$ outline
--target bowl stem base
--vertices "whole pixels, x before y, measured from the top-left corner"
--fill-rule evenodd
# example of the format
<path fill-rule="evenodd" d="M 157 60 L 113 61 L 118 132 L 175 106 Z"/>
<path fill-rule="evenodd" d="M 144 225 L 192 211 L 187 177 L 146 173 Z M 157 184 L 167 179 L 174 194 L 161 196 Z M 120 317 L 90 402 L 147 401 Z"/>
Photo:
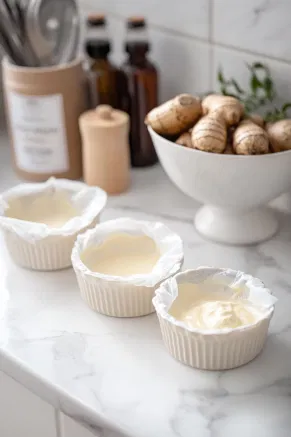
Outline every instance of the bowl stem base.
<path fill-rule="evenodd" d="M 226 209 L 205 205 L 198 210 L 195 217 L 194 223 L 197 230 L 201 235 L 213 241 L 226 244 L 237 245 L 253 244 L 270 239 L 278 231 L 278 222 L 273 212 L 268 207 L 260 207 L 244 211 L 230 211 Z"/>

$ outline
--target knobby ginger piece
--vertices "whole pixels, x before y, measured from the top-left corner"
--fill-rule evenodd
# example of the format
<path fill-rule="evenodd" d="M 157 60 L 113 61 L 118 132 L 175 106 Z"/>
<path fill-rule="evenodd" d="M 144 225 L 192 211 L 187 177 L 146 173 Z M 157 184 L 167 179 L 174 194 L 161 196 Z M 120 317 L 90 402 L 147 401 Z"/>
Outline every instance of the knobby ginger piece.
<path fill-rule="evenodd" d="M 216 115 L 224 119 L 227 125 L 230 126 L 238 124 L 244 113 L 244 106 L 236 98 L 229 96 L 225 96 L 221 95 L 211 94 L 203 99 L 202 104 L 203 115 L 209 114 Z"/>
<path fill-rule="evenodd" d="M 150 111 L 146 117 L 145 122 L 147 125 L 151 126 L 153 130 L 159 134 L 167 136 L 178 135 L 192 127 L 202 114 L 201 102 L 199 98 L 188 94 L 182 94 Z"/>
<path fill-rule="evenodd" d="M 262 128 L 264 128 L 264 123 L 265 125 L 264 119 L 258 114 L 250 114 L 248 117 L 248 119 Z"/>
<path fill-rule="evenodd" d="M 268 123 L 266 127 L 267 133 L 269 137 L 270 142 L 272 151 L 277 152 L 289 150 L 291 149 L 291 119 L 285 119 L 272 123 Z"/>
<path fill-rule="evenodd" d="M 227 145 L 223 153 L 229 155 L 234 155 L 235 153 L 233 149 L 233 148 L 232 144 L 228 143 L 227 144 Z"/>
<path fill-rule="evenodd" d="M 239 125 L 235 131 L 233 137 L 233 147 L 236 154 L 245 155 L 252 155 L 265 154 L 269 152 L 269 140 L 266 131 L 259 126 L 254 123 L 250 120 L 243 120 Z"/>
<path fill-rule="evenodd" d="M 188 130 L 188 132 L 185 132 L 179 136 L 179 137 L 176 141 L 176 143 L 185 147 L 191 148 L 193 147 L 192 145 L 191 134 Z"/>
<path fill-rule="evenodd" d="M 227 128 L 226 124 L 223 119 L 220 118 L 213 114 L 209 114 L 200 119 L 197 124 L 193 127 L 192 134 L 192 141 L 193 147 L 202 151 L 216 153 L 223 153 L 226 147 L 227 137 Z"/>

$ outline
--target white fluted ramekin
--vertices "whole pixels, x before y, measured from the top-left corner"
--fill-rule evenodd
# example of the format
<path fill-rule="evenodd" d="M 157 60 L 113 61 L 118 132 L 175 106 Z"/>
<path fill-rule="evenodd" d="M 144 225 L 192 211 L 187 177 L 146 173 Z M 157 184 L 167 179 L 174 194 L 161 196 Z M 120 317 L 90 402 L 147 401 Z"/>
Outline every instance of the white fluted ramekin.
<path fill-rule="evenodd" d="M 109 316 L 120 317 L 137 317 L 146 315 L 154 312 L 152 301 L 155 291 L 162 281 L 172 276 L 180 270 L 183 262 L 183 250 L 181 238 L 161 223 L 147 222 L 124 218 L 101 223 L 96 228 L 78 236 L 72 252 L 72 262 L 76 275 L 81 295 L 84 301 L 95 311 Z M 105 238 L 116 233 L 122 233 L 146 235 L 151 236 L 161 251 L 161 257 L 151 273 L 144 275 L 134 275 L 125 277 L 111 276 L 93 272 L 82 263 L 81 256 L 82 252 L 89 247 L 101 244 Z"/>
<path fill-rule="evenodd" d="M 32 242 L 25 240 L 12 231 L 6 230 L 4 232 L 4 237 L 8 251 L 13 261 L 20 266 L 31 270 L 50 271 L 65 269 L 71 266 L 71 257 L 72 249 L 77 238 L 78 232 L 69 236 L 49 236 L 43 239 Z M 84 232 L 87 229 L 91 229 L 99 223 L 100 215 L 98 215 L 92 223 L 87 227 L 80 230 L 80 232 Z"/>
<path fill-rule="evenodd" d="M 0 214 L 0 226 L 3 232 L 8 252 L 15 263 L 25 268 L 43 271 L 49 271 L 63 269 L 71 266 L 71 253 L 78 234 L 96 226 L 99 222 L 101 213 L 105 206 L 107 199 L 106 193 L 98 187 L 89 187 L 85 184 L 80 182 L 52 178 L 45 183 L 25 184 L 19 185 L 3 193 L 0 198 L 2 210 Z M 67 191 L 71 197 L 80 195 L 79 200 L 84 208 L 84 214 L 81 213 L 68 227 L 60 228 L 51 228 L 40 223 L 28 222 L 21 220 L 10 218 L 5 216 L 5 211 L 9 206 L 9 199 L 36 195 L 44 191 L 52 190 L 52 191 L 59 189 Z M 90 205 L 86 204 L 87 195 L 90 200 Z"/>
<path fill-rule="evenodd" d="M 253 283 L 257 290 L 261 289 L 269 293 L 261 281 L 248 275 L 228 269 L 218 269 L 205 267 L 195 270 L 190 270 L 176 275 L 168 281 L 166 281 L 156 290 L 156 294 L 153 301 L 159 320 L 162 335 L 164 343 L 170 354 L 176 359 L 185 364 L 199 369 L 212 370 L 223 370 L 235 368 L 245 364 L 254 359 L 262 350 L 266 340 L 270 321 L 274 311 L 274 305 L 271 305 L 257 322 L 247 326 L 231 329 L 212 332 L 204 331 L 197 329 L 191 329 L 182 322 L 175 319 L 168 312 L 177 295 L 177 284 L 190 283 L 198 284 L 203 282 L 212 275 L 224 273 L 235 281 L 235 278 L 244 276 L 244 286 Z"/>

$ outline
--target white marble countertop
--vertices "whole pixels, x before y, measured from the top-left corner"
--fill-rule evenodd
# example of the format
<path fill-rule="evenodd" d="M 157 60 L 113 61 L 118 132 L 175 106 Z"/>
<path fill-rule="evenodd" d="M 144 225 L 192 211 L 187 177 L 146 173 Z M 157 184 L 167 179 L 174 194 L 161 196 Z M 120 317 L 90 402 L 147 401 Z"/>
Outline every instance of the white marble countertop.
<path fill-rule="evenodd" d="M 291 199 L 286 195 L 274 202 L 281 221 L 281 232 L 273 239 L 258 246 L 239 248 L 216 245 L 206 241 L 196 234 L 192 222 L 197 205 L 178 191 L 157 165 L 152 169 L 134 171 L 132 187 L 128 193 L 117 198 L 111 198 L 101 220 L 125 216 L 162 221 L 183 237 L 185 252 L 185 268 L 207 265 L 228 267 L 245 271 L 261 278 L 279 299 L 266 346 L 262 354 L 250 364 L 232 371 L 218 372 L 198 371 L 180 364 L 169 356 L 163 345 L 156 315 L 135 319 L 116 319 L 96 314 L 85 305 L 80 298 L 73 270 L 48 273 L 26 271 L 13 265 L 8 256 L 2 240 L 0 259 L 0 368 L 41 397 L 96 432 L 97 436 L 171 437 L 291 437 Z M 0 138 L 0 189 L 4 190 L 18 182 L 11 170 L 6 137 Z"/>

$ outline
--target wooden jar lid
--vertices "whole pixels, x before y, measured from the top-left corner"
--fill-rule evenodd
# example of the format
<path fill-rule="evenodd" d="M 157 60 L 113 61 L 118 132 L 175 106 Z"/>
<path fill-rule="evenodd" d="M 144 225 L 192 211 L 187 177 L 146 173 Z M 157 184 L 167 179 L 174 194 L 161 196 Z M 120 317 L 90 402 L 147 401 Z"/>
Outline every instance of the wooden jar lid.
<path fill-rule="evenodd" d="M 90 110 L 81 115 L 80 120 L 82 124 L 100 127 L 112 128 L 121 126 L 129 123 L 129 116 L 124 112 L 113 108 L 109 105 L 99 105 L 96 109 Z"/>

